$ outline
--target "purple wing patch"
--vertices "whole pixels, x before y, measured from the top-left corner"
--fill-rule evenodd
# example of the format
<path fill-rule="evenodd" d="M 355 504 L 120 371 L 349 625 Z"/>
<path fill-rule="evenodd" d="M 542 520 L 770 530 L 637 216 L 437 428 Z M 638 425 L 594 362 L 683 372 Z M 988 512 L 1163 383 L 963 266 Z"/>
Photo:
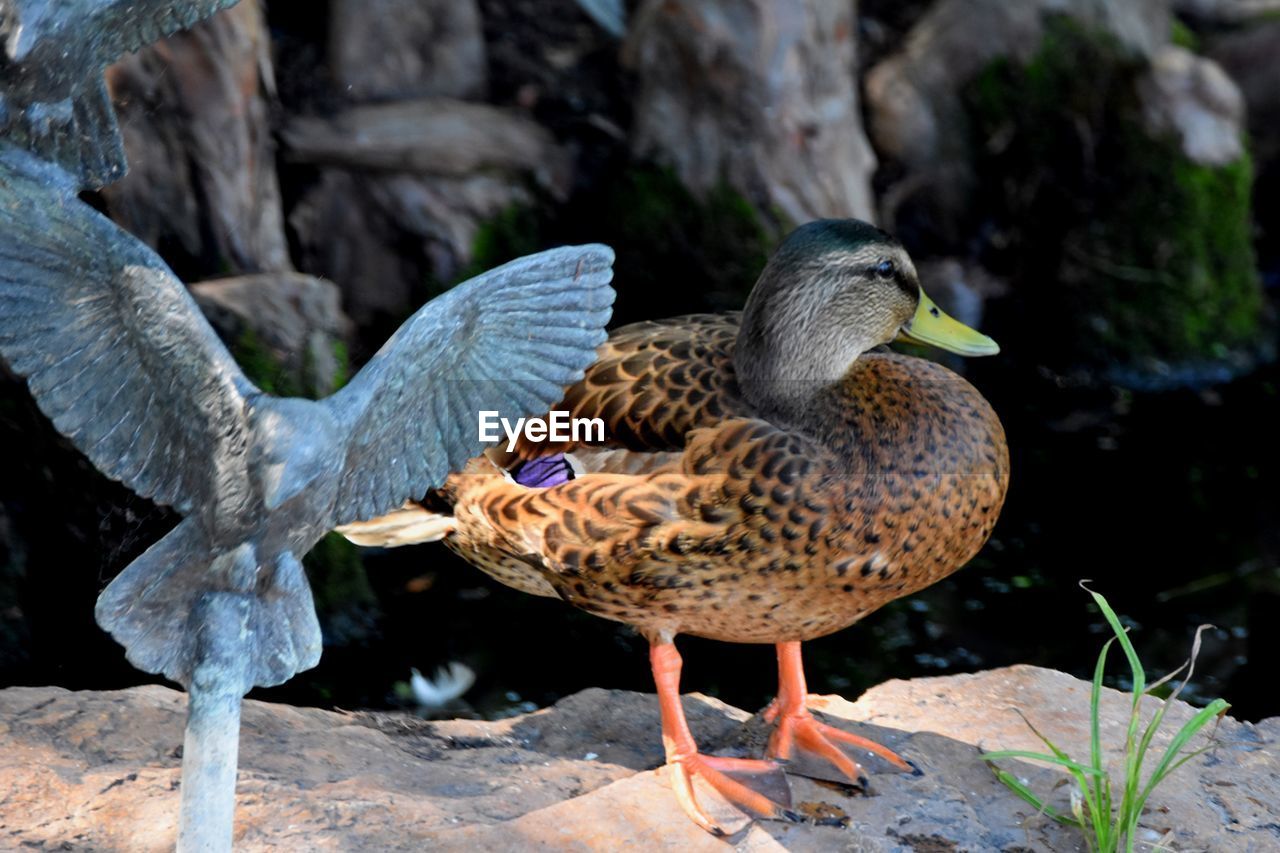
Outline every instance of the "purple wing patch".
<path fill-rule="evenodd" d="M 564 453 L 558 453 L 553 455 L 523 462 L 511 471 L 513 478 L 521 485 L 532 488 L 546 488 L 559 485 L 573 479 L 575 475 Z"/>

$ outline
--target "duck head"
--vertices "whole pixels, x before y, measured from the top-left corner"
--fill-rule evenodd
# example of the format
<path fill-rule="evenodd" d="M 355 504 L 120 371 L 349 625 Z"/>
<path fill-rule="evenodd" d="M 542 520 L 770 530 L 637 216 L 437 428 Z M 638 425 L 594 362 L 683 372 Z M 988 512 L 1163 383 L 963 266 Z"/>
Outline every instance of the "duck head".
<path fill-rule="evenodd" d="M 914 264 L 904 248 L 887 233 L 867 223 L 853 219 L 813 221 L 793 231 L 774 253 L 753 289 L 745 307 L 734 355 L 735 368 L 742 390 L 753 403 L 767 410 L 797 410 L 821 388 L 841 380 L 857 357 L 875 347 L 898 339 L 922 343 L 967 356 L 991 355 L 1000 351 L 995 341 L 947 316 L 923 293 Z"/>

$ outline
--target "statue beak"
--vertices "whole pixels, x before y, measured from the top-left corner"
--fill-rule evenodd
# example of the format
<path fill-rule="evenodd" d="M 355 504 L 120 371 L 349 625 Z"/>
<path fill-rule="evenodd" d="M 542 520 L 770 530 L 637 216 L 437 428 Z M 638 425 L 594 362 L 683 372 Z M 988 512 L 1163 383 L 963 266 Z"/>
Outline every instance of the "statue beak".
<path fill-rule="evenodd" d="M 963 324 L 941 311 L 933 301 L 921 290 L 916 314 L 902 328 L 896 340 L 933 346 L 964 356 L 981 356 L 994 355 L 999 352 L 999 346 L 993 339 Z"/>

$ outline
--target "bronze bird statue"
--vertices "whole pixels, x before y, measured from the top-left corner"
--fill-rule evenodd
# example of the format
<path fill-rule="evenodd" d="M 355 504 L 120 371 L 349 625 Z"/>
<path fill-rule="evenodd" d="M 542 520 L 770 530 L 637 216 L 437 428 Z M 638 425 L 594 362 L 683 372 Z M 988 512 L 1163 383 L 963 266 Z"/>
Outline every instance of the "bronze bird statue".
<path fill-rule="evenodd" d="M 857 785 L 866 781 L 856 757 L 869 749 L 903 771 L 914 768 L 888 749 L 819 722 L 808 712 L 800 643 L 852 625 L 888 602 L 933 584 L 968 562 L 988 539 L 1004 499 L 1009 469 L 1004 432 L 992 408 L 969 382 L 934 362 L 879 349 L 899 337 L 968 355 L 994 355 L 995 342 L 946 316 L 922 293 L 912 261 L 897 242 L 874 226 L 850 219 L 809 223 L 790 234 L 768 263 L 741 313 L 688 316 L 618 328 L 560 406 L 574 416 L 603 418 L 606 439 L 593 445 L 522 442 L 508 458 L 492 452 L 473 461 L 438 492 L 391 514 L 341 529 L 355 543 L 390 546 L 436 538 L 504 584 L 536 595 L 555 596 L 589 612 L 632 625 L 649 640 L 670 778 L 681 805 L 697 824 L 718 834 L 722 829 L 697 802 L 691 780 L 699 776 L 745 812 L 761 817 L 788 817 L 788 804 L 767 793 L 779 790 L 776 763 L 701 755 L 687 727 L 679 699 L 680 658 L 672 641 L 682 632 L 728 642 L 777 644 L 780 689 L 765 714 L 775 725 L 767 756 L 785 760 L 802 751 L 830 763 Z"/>
<path fill-rule="evenodd" d="M 123 56 L 235 4 L 236 0 L 0 0 L 0 137 L 16 147 L 22 147 L 62 167 L 80 179 L 84 188 L 98 188 L 124 176 L 126 167 L 123 145 L 103 73 L 106 66 Z"/>
<path fill-rule="evenodd" d="M 477 410 L 533 414 L 547 409 L 590 365 L 611 311 L 613 252 L 601 245 L 557 249 L 514 261 L 451 289 L 415 313 L 343 389 L 321 401 L 274 398 L 252 385 L 205 321 L 183 285 L 154 253 L 77 198 L 78 182 L 56 166 L 0 144 L 0 356 L 26 381 L 37 403 L 57 428 L 106 475 L 185 516 L 181 523 L 128 566 L 102 593 L 96 608 L 98 622 L 125 646 L 132 664 L 186 685 L 190 706 L 183 762 L 181 849 L 230 849 L 240 700 L 251 687 L 276 685 L 319 662 L 322 639 L 300 558 L 335 525 L 379 515 L 437 486 L 483 448 L 476 430 Z"/>

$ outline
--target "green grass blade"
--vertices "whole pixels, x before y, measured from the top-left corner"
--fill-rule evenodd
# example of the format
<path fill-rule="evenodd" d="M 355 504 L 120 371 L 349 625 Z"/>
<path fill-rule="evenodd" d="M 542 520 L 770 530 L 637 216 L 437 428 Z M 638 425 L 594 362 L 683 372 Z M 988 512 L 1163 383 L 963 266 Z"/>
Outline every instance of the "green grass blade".
<path fill-rule="evenodd" d="M 1091 763 L 1096 769 L 1103 766 L 1100 735 L 1100 700 L 1105 666 L 1109 650 L 1114 640 L 1108 640 L 1101 649 L 1095 668 L 1092 684 L 1090 705 L 1091 723 Z"/>
<path fill-rule="evenodd" d="M 1172 770 L 1171 766 L 1189 740 L 1193 737 L 1212 720 L 1224 713 L 1231 706 L 1224 699 L 1216 699 L 1200 711 L 1180 729 L 1166 749 L 1142 792 L 1141 799 L 1144 804 L 1150 793 Z"/>
<path fill-rule="evenodd" d="M 1137 795 L 1143 755 L 1137 748 L 1141 701 L 1146 685 L 1145 671 L 1129 638 L 1117 615 L 1103 596 L 1081 584 L 1090 594 L 1111 628 L 1125 655 L 1131 670 L 1133 686 L 1130 717 L 1125 740 L 1124 782 L 1121 795 L 1119 812 L 1111 829 L 1127 827 L 1132 811 L 1132 807 Z M 1118 837 L 1113 837 L 1113 841 L 1118 841 Z"/>
<path fill-rule="evenodd" d="M 1082 584 L 1082 586 L 1093 598 L 1118 639 L 1127 659 L 1133 674 L 1133 690 L 1136 706 L 1138 699 L 1145 691 L 1146 680 L 1144 671 L 1135 649 L 1129 639 L 1127 632 L 1105 598 Z"/>
<path fill-rule="evenodd" d="M 1102 753 L 1100 731 L 1100 704 L 1106 660 L 1114 638 L 1107 641 L 1101 649 L 1095 669 L 1090 692 L 1090 746 L 1091 764 L 1101 777 L 1091 791 L 1085 791 L 1090 820 L 1099 849 L 1110 849 L 1112 807 L 1110 778 L 1106 775 Z"/>
<path fill-rule="evenodd" d="M 1094 670 L 1090 700 L 1090 765 L 1075 761 L 1037 729 L 1019 709 L 1014 709 L 1050 752 L 1044 753 L 1027 750 L 1003 750 L 982 755 L 987 762 L 1008 758 L 1027 759 L 1066 769 L 1077 786 L 1072 791 L 1072 817 L 1050 808 L 1012 774 L 992 765 L 999 779 L 1025 801 L 1062 823 L 1079 826 L 1090 849 L 1114 853 L 1120 849 L 1133 851 L 1143 808 L 1155 788 L 1169 775 L 1211 746 L 1187 751 L 1188 742 L 1212 720 L 1222 715 L 1230 707 L 1222 698 L 1214 701 L 1181 727 L 1161 755 L 1145 784 L 1140 777 L 1157 733 L 1161 730 L 1170 702 L 1177 698 L 1192 676 L 1204 626 L 1197 630 L 1189 660 L 1177 669 L 1148 686 L 1144 669 L 1126 630 L 1104 597 L 1088 588 L 1086 580 L 1080 584 L 1091 596 L 1115 635 L 1103 644 Z M 1118 794 L 1112 791 L 1112 781 L 1105 768 L 1101 732 L 1101 698 L 1109 650 L 1113 642 L 1119 642 L 1132 673 L 1132 694 L 1123 755 L 1124 778 Z M 1145 693 L 1178 677 L 1185 671 L 1185 675 L 1166 700 L 1161 700 L 1145 728 L 1140 716 Z"/>
<path fill-rule="evenodd" d="M 1011 758 L 1019 758 L 1037 760 L 1090 776 L 1104 775 L 1101 771 L 1075 761 L 1064 755 L 1060 756 L 1023 750 L 1003 750 L 983 754 L 982 758 L 987 761 L 993 761 Z"/>
<path fill-rule="evenodd" d="M 1061 823 L 1069 825 L 1078 826 L 1078 822 L 1071 816 L 1063 814 L 1042 801 L 1014 775 L 1008 771 L 994 767 L 997 778 L 1017 795 L 1036 809 L 1038 814 L 1043 814 Z"/>

